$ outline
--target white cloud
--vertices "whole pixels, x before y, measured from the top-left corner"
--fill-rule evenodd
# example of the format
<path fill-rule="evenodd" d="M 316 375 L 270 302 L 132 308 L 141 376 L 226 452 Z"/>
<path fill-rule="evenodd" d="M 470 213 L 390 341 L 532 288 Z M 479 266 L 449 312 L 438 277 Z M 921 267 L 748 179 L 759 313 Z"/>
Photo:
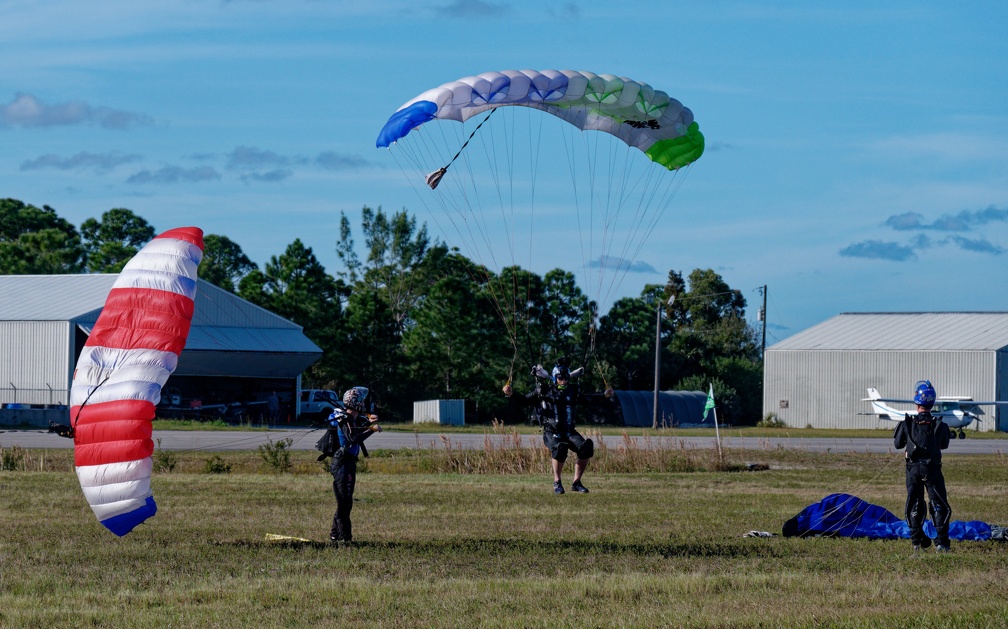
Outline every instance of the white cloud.
<path fill-rule="evenodd" d="M 31 94 L 18 93 L 9 104 L 0 106 L 0 127 L 42 127 L 76 125 L 94 125 L 109 129 L 126 129 L 131 127 L 152 125 L 154 120 L 146 114 L 123 111 L 104 106 L 93 106 L 84 101 L 71 101 L 49 105 L 44 103 Z"/>

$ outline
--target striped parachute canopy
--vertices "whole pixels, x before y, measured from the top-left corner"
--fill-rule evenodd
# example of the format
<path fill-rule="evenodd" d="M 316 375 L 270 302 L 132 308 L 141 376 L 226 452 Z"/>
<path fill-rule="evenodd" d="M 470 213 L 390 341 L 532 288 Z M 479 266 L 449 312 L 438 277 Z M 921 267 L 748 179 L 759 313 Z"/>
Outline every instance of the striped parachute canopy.
<path fill-rule="evenodd" d="M 558 117 L 582 130 L 595 130 L 605 132 L 646 153 L 650 159 L 672 170 L 688 165 L 700 157 L 704 149 L 704 139 L 690 110 L 664 92 L 630 79 L 607 74 L 564 70 L 507 70 L 466 77 L 426 91 L 404 105 L 392 115 L 380 133 L 376 143 L 379 148 L 388 147 L 421 125 L 433 120 L 453 120 L 461 122 L 486 111 L 505 106 L 522 106 L 541 110 Z"/>
<path fill-rule="evenodd" d="M 74 431 L 76 470 L 84 495 L 99 521 L 116 535 L 123 536 L 157 512 L 150 486 L 153 453 L 152 424 L 162 387 L 177 365 L 178 357 L 186 343 L 193 314 L 197 279 L 197 268 L 203 254 L 203 232 L 196 227 L 182 227 L 162 233 L 140 250 L 125 266 L 110 291 L 102 311 L 77 361 L 70 397 L 71 421 Z"/>

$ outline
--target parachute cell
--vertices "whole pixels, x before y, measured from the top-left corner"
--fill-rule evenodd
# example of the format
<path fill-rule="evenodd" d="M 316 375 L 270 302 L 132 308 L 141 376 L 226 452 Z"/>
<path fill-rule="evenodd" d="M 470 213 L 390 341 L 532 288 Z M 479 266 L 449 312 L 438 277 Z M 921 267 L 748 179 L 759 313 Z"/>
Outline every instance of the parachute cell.
<path fill-rule="evenodd" d="M 71 417 L 74 430 L 76 470 L 84 495 L 100 522 L 121 537 L 157 512 L 150 487 L 153 448 L 152 424 L 162 387 L 176 367 L 178 358 L 186 342 L 194 309 L 198 264 L 201 260 L 203 248 L 202 231 L 192 226 L 167 231 L 153 239 L 128 262 L 113 285 L 102 311 L 78 359 L 70 395 Z"/>
<path fill-rule="evenodd" d="M 418 127 L 435 119 L 460 121 L 501 106 L 525 106 L 552 114 L 583 130 L 595 130 L 607 133 L 644 152 L 654 161 L 674 171 L 698 159 L 703 152 L 704 140 L 690 110 L 664 92 L 633 80 L 608 74 L 564 70 L 522 71 L 506 70 L 501 72 L 489 72 L 452 81 L 425 92 L 405 104 L 391 116 L 375 142 L 379 148 L 390 146 Z"/>

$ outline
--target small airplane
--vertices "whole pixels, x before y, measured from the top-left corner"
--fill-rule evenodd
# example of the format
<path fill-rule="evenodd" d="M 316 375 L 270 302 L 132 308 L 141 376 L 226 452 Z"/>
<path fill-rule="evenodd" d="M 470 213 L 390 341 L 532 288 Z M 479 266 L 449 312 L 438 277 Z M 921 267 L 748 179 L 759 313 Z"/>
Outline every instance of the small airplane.
<path fill-rule="evenodd" d="M 982 421 L 981 415 L 985 415 L 980 406 L 1008 405 L 1008 401 L 973 401 L 971 397 L 955 396 L 938 396 L 931 412 L 933 416 L 940 416 L 945 424 L 962 439 L 966 437 L 964 429 L 974 421 Z M 877 415 L 879 419 L 895 421 L 902 421 L 907 413 L 914 413 L 916 408 L 914 400 L 910 399 L 902 399 L 882 398 L 877 389 L 870 387 L 866 389 L 869 397 L 861 399 L 872 403 L 873 412 L 864 414 Z M 914 405 L 912 409 L 904 410 L 897 410 L 886 404 L 894 403 Z"/>

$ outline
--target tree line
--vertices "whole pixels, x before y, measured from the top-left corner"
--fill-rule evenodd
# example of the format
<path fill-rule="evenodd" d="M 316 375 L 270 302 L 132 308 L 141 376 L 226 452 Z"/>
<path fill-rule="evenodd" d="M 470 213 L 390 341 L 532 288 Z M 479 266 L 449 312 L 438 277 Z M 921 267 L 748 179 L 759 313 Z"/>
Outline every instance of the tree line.
<path fill-rule="evenodd" d="M 302 376 L 303 386 L 341 391 L 355 384 L 370 387 L 386 418 L 411 418 L 413 399 L 465 398 L 469 415 L 483 422 L 507 412 L 500 388 L 509 381 L 521 392 L 534 385 L 530 369 L 537 363 L 549 368 L 564 355 L 586 370 L 581 379 L 585 391 L 605 389 L 652 390 L 654 386 L 656 320 L 660 317 L 660 389 L 705 390 L 713 382 L 720 420 L 740 424 L 757 422 L 761 411 L 762 365 L 757 331 L 745 321 L 746 298 L 712 269 L 695 269 L 686 276 L 670 269 L 665 284 L 645 284 L 637 297 L 618 299 L 604 315 L 585 295 L 571 272 L 557 268 L 542 276 L 514 265 L 495 271 L 473 262 L 448 244 L 433 240 L 406 210 L 390 213 L 364 206 L 359 230 L 365 245 L 358 250 L 350 221 L 343 212 L 333 246 L 343 268 L 330 274 L 299 238 L 260 267 L 246 256 L 239 244 L 220 234 L 205 234 L 205 251 L 199 277 L 294 322 L 323 350 L 322 358 Z M 115 273 L 157 233 L 150 223 L 127 208 L 114 208 L 75 227 L 46 204 L 40 208 L 14 199 L 1 199 L 0 204 L 0 274 Z"/>

